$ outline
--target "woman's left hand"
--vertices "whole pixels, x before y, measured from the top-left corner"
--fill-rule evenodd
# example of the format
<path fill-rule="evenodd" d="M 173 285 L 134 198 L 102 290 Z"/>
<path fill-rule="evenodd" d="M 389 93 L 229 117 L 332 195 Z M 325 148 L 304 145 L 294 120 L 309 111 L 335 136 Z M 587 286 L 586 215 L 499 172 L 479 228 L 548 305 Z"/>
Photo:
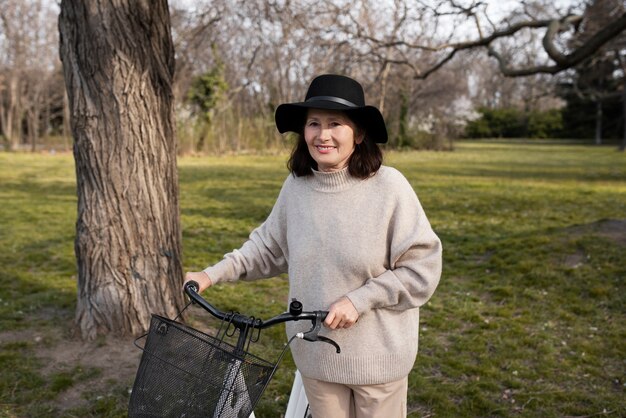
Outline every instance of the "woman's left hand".
<path fill-rule="evenodd" d="M 328 328 L 333 329 L 348 328 L 355 324 L 359 318 L 359 314 L 349 298 L 344 296 L 331 305 L 327 316 L 324 323 Z"/>

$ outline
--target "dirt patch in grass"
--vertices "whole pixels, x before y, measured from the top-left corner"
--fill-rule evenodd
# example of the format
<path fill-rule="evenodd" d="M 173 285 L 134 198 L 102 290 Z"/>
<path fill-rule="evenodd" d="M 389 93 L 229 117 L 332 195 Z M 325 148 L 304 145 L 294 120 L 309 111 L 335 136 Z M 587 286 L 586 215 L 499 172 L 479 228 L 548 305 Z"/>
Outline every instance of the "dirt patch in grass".
<path fill-rule="evenodd" d="M 407 408 L 407 416 L 409 417 L 430 418 L 436 416 L 431 410 L 425 407 L 418 405 L 408 405 Z"/>
<path fill-rule="evenodd" d="M 579 250 L 575 252 L 576 253 L 566 255 L 563 263 L 566 267 L 571 268 L 577 268 L 583 264 L 586 258 L 586 257 L 585 253 L 581 250 Z"/>
<path fill-rule="evenodd" d="M 26 343 L 41 365 L 38 372 L 44 380 L 54 385 L 55 376 L 68 376 L 71 381 L 48 405 L 62 413 L 86 407 L 96 399 L 114 395 L 115 392 L 131 390 L 143 351 L 134 345 L 135 337 L 124 337 L 114 336 L 100 337 L 94 341 L 84 341 L 72 335 L 72 320 L 69 313 L 56 310 L 50 310 L 44 313 L 38 312 L 35 316 L 38 321 L 55 318 L 54 322 L 67 324 L 58 326 L 34 327 L 25 329 L 4 331 L 0 332 L 0 343 Z M 216 333 L 205 324 L 211 315 L 198 311 L 188 317 L 188 325 L 205 332 Z M 143 346 L 144 341 L 139 340 L 138 345 Z"/>
<path fill-rule="evenodd" d="M 576 225 L 568 228 L 568 232 L 574 236 L 583 235 L 596 235 L 607 239 L 621 245 L 626 246 L 626 219 L 603 219 L 592 223 L 580 225 Z"/>
<path fill-rule="evenodd" d="M 13 330 L 0 333 L 0 339 L 3 343 L 20 342 L 27 343 L 42 366 L 38 373 L 48 382 L 55 376 L 66 374 L 75 380 L 51 402 L 50 406 L 56 408 L 62 412 L 86 406 L 90 401 L 88 397 L 108 396 L 112 389 L 126 385 L 130 389 L 135 376 L 142 351 L 133 344 L 134 338 L 107 337 L 88 342 L 69 336 L 69 330 L 62 327 L 48 327 L 44 329 Z"/>
<path fill-rule="evenodd" d="M 86 398 L 87 392 L 93 393 L 97 396 L 106 396 L 113 385 L 126 385 L 130 389 L 136 373 L 142 351 L 133 345 L 134 338 L 128 338 L 106 337 L 93 342 L 86 342 L 76 339 L 65 339 L 58 342 L 55 347 L 41 347 L 38 351 L 38 357 L 47 360 L 48 364 L 42 373 L 49 374 L 79 367 L 83 369 L 94 369 L 98 371 L 93 378 L 75 384 L 60 394 L 55 403 L 59 409 L 64 410 L 77 408 L 87 402 Z"/>
<path fill-rule="evenodd" d="M 596 236 L 612 242 L 620 246 L 626 246 L 626 220 L 614 219 L 603 219 L 592 223 L 572 226 L 566 229 L 565 233 L 567 237 Z M 583 264 L 586 260 L 587 256 L 583 250 L 579 250 L 575 252 L 564 256 L 563 263 L 566 267 L 573 268 L 577 268 Z"/>

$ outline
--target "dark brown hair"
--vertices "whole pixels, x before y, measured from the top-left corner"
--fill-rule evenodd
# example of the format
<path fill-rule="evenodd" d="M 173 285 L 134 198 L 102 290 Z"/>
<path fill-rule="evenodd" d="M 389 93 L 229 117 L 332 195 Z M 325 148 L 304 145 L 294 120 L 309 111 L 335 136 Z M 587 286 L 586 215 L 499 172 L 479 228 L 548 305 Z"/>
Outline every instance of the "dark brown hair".
<path fill-rule="evenodd" d="M 365 179 L 375 174 L 383 163 L 383 154 L 378 144 L 368 137 L 367 133 L 356 120 L 348 114 L 348 116 L 357 127 L 357 131 L 364 132 L 364 139 L 360 144 L 356 144 L 354 151 L 351 155 L 348 162 L 348 172 L 354 177 Z M 297 141 L 292 150 L 287 166 L 291 173 L 298 177 L 313 175 L 313 170 L 317 170 L 317 163 L 311 156 L 304 138 L 304 134 L 301 131 L 297 136 Z"/>

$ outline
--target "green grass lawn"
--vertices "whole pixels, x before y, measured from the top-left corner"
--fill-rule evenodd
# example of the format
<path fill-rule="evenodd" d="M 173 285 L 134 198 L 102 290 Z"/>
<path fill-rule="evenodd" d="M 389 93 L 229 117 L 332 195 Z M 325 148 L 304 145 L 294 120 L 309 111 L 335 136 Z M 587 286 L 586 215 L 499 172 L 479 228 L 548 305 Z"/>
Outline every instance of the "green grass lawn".
<path fill-rule="evenodd" d="M 387 153 L 386 164 L 399 168 L 412 183 L 434 228 L 444 242 L 444 272 L 439 289 L 421 312 L 420 353 L 410 379 L 409 399 L 410 417 L 626 417 L 626 155 L 607 147 L 484 141 L 457 144 L 455 152 L 427 152 Z M 55 368 L 39 355 L 44 348 L 59 347 L 74 339 L 70 334 L 76 295 L 73 244 L 76 204 L 73 160 L 70 155 L 0 154 L 0 417 L 124 417 L 132 379 L 107 381 L 105 387 L 93 384 L 118 365 L 67 364 Z M 234 156 L 226 157 L 186 157 L 179 160 L 185 270 L 199 269 L 219 260 L 224 253 L 240 246 L 252 229 L 267 217 L 286 174 L 285 156 Z M 286 304 L 287 284 L 284 277 L 269 280 L 216 286 L 207 294 L 218 306 L 265 317 L 280 313 Z M 293 361 L 287 356 L 257 410 L 257 417 L 279 417 L 285 408 L 293 370 Z M 264 333 L 256 348 L 264 358 L 276 359 L 285 340 L 281 327 Z M 81 401 L 67 410 L 63 400 L 79 388 Z"/>

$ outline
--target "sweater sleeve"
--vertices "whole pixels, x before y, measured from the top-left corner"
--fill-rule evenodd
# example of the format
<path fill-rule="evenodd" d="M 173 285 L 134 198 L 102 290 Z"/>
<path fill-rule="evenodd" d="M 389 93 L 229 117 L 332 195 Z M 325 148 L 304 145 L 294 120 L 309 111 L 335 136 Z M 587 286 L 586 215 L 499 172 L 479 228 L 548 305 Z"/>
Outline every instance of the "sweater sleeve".
<path fill-rule="evenodd" d="M 284 196 L 285 184 L 268 218 L 257 228 L 252 231 L 247 241 L 238 249 L 224 255 L 223 259 L 215 265 L 203 269 L 211 279 L 214 284 L 223 281 L 234 281 L 239 279 L 250 280 L 273 277 L 287 271 L 288 265 L 285 253 L 286 243 L 285 217 Z"/>
<path fill-rule="evenodd" d="M 361 315 L 371 309 L 384 308 L 395 310 L 404 310 L 419 307 L 427 302 L 434 292 L 439 282 L 442 270 L 442 248 L 441 241 L 434 232 L 415 193 L 409 183 L 402 177 L 403 181 L 395 191 L 395 205 L 388 226 L 387 234 L 388 238 L 389 268 L 380 275 L 368 279 L 364 285 L 346 294 Z"/>

